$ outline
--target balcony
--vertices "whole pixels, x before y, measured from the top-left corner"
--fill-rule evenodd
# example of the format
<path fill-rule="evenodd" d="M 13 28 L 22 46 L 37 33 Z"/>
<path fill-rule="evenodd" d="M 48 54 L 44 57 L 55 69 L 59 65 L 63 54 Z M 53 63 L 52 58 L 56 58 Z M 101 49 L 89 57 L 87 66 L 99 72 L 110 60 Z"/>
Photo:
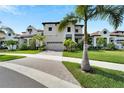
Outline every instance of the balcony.
<path fill-rule="evenodd" d="M 82 38 L 84 35 L 85 34 L 75 34 L 75 38 Z"/>

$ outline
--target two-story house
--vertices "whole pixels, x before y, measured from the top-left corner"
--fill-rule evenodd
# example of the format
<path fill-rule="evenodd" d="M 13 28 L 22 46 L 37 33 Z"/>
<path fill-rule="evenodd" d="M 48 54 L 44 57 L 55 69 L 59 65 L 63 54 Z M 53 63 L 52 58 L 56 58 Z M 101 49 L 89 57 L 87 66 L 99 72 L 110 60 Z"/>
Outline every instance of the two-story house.
<path fill-rule="evenodd" d="M 34 27 L 30 25 L 29 25 L 24 33 L 23 31 L 22 34 L 17 37 L 18 38 L 19 46 L 20 46 L 25 43 L 26 44 L 28 45 L 26 46 L 30 46 L 30 41 L 34 35 L 38 34 L 43 35 L 43 30 L 37 29 Z M 40 45 L 38 43 L 40 42 L 36 42 L 36 46 Z"/>
<path fill-rule="evenodd" d="M 108 44 L 112 42 L 115 44 L 117 49 L 124 49 L 124 45 L 123 47 L 122 42 L 124 42 L 124 31 L 115 31 L 111 32 L 106 29 L 101 30 L 103 31 L 98 31 L 91 34 L 91 36 L 93 40 L 92 39 L 93 43 L 92 41 L 93 45 L 93 46 L 97 46 L 97 38 L 101 37 L 105 38 L 105 39 L 107 43 Z"/>
<path fill-rule="evenodd" d="M 83 25 L 75 25 L 71 24 L 66 27 L 63 31 L 58 31 L 59 23 L 61 22 L 43 22 L 42 25 L 43 23 L 44 33 L 43 31 L 45 38 L 46 36 L 45 41 L 45 42 L 47 49 L 54 50 L 63 50 L 65 48 L 63 44 L 63 43 L 65 40 L 66 39 L 71 39 L 76 42 L 78 43 L 82 41 L 83 33 L 82 29 Z"/>

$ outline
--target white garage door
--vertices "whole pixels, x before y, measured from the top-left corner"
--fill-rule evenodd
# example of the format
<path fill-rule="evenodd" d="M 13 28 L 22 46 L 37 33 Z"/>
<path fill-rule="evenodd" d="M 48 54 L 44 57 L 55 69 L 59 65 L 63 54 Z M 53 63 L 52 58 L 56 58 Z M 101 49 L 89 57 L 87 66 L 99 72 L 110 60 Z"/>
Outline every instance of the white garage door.
<path fill-rule="evenodd" d="M 64 49 L 63 42 L 47 42 L 47 47 L 46 45 L 47 49 L 52 50 L 54 50 L 59 51 Z"/>

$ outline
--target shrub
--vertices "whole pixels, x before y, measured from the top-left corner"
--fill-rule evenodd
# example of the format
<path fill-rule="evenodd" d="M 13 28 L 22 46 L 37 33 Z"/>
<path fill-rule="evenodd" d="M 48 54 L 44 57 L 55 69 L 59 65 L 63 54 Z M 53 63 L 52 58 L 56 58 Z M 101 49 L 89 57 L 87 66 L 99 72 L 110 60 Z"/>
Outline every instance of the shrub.
<path fill-rule="evenodd" d="M 81 42 L 77 45 L 77 48 L 80 48 L 78 49 L 83 50 L 83 41 Z"/>
<path fill-rule="evenodd" d="M 30 46 L 29 44 L 29 49 L 34 50 L 36 49 L 36 40 L 32 39 L 31 38 L 29 42 Z"/>
<path fill-rule="evenodd" d="M 121 42 L 122 46 L 124 46 L 124 42 Z"/>
<path fill-rule="evenodd" d="M 105 38 L 101 37 L 99 38 L 97 38 L 97 46 L 103 48 L 105 48 L 107 44 L 107 40 L 106 42 Z"/>
<path fill-rule="evenodd" d="M 42 46 L 37 49 L 41 51 L 47 50 L 46 49 L 46 45 L 44 43 Z"/>
<path fill-rule="evenodd" d="M 67 51 L 72 51 L 76 50 L 77 43 L 71 40 L 72 39 L 68 39 L 64 41 L 64 46 L 66 47 Z"/>
<path fill-rule="evenodd" d="M 115 49 L 115 44 L 114 43 L 110 43 L 107 45 L 107 49 L 111 50 L 115 50 L 116 48 Z"/>
<path fill-rule="evenodd" d="M 9 41 L 5 41 L 5 45 L 9 47 L 10 50 L 13 50 L 15 44 L 16 46 L 18 42 L 13 40 L 7 40 Z"/>
<path fill-rule="evenodd" d="M 27 44 L 24 43 L 24 45 L 23 43 L 19 49 L 22 50 L 27 50 L 28 49 Z"/>

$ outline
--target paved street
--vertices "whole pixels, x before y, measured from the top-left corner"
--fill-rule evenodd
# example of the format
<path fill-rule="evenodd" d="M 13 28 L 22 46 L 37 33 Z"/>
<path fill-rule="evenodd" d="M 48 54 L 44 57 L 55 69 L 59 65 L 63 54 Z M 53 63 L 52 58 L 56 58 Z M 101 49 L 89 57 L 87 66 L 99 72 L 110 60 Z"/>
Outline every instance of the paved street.
<path fill-rule="evenodd" d="M 18 73 L 9 69 L 2 67 L 0 67 L 0 88 L 45 88 L 45 86 L 28 77 L 24 75 Z"/>

